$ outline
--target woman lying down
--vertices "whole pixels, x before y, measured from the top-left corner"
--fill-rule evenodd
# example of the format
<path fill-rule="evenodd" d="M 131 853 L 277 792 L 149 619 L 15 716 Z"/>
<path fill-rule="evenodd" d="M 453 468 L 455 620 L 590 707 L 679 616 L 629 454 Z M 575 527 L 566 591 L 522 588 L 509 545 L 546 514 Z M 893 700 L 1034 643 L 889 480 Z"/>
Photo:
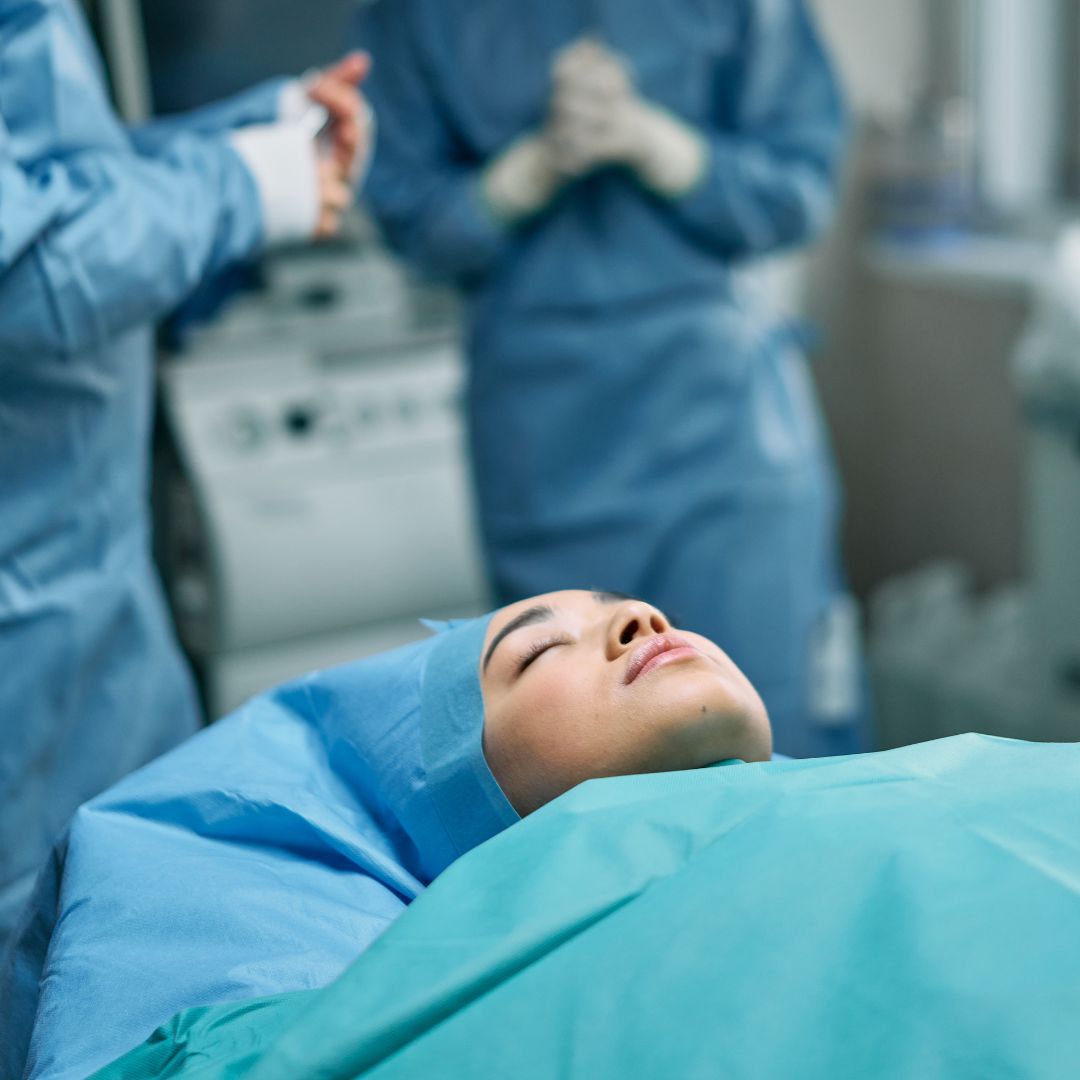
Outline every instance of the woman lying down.
<path fill-rule="evenodd" d="M 1074 746 L 1043 746 L 970 736 L 844 759 L 771 762 L 768 717 L 754 689 L 715 643 L 673 629 L 655 607 L 610 594 L 561 591 L 445 628 L 426 642 L 302 679 L 252 703 L 79 811 L 8 964 L 0 1016 L 11 1015 L 29 1077 L 83 1076 L 130 1050 L 102 1076 L 552 1076 L 955 1077 L 1071 1075 L 1080 1056 L 1080 984 L 1074 964 L 1080 929 L 1080 754 Z"/>

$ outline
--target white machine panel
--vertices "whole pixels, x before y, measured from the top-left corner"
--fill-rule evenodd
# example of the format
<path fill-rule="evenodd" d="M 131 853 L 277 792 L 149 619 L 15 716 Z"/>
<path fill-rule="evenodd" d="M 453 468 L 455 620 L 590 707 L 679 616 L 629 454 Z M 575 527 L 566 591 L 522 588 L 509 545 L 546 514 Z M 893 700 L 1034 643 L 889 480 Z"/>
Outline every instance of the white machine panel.
<path fill-rule="evenodd" d="M 198 656 L 248 653 L 265 647 L 277 656 L 303 638 L 370 637 L 376 624 L 397 624 L 393 638 L 400 639 L 402 618 L 451 610 L 464 614 L 484 608 L 486 597 L 462 442 L 460 357 L 457 343 L 445 334 L 401 340 L 364 350 L 316 354 L 295 351 L 250 353 L 177 361 L 164 371 L 166 407 L 201 525 L 199 542 L 178 540 L 182 549 L 168 577 L 184 642 Z"/>

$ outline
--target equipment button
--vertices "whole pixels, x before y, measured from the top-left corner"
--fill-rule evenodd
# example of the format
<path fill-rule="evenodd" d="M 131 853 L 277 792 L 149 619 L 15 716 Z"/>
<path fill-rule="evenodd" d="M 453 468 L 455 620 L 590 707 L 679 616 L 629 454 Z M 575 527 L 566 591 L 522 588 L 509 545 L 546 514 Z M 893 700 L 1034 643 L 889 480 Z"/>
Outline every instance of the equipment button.
<path fill-rule="evenodd" d="M 310 404 L 296 404 L 289 407 L 284 414 L 284 425 L 287 431 L 295 437 L 302 438 L 311 434 L 315 428 L 319 418 L 318 409 Z"/>

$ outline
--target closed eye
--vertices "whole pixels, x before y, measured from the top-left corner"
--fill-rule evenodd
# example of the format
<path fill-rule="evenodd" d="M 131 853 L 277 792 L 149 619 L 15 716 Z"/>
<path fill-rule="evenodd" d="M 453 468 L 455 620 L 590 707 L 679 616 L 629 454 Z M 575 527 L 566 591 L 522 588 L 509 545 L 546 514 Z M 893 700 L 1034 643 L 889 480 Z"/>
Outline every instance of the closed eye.
<path fill-rule="evenodd" d="M 570 644 L 569 638 L 561 637 L 555 637 L 541 638 L 531 643 L 525 651 L 518 656 L 515 662 L 515 668 L 519 676 L 540 656 L 549 649 L 556 646 Z"/>

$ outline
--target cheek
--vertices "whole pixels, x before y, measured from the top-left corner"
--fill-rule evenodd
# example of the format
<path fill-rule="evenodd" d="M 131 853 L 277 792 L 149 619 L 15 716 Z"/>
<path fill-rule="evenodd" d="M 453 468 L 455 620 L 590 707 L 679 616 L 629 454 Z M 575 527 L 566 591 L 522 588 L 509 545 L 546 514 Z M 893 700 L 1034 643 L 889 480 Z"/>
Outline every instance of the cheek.
<path fill-rule="evenodd" d="M 525 769 L 534 780 L 542 776 L 546 785 L 568 786 L 592 773 L 608 739 L 605 729 L 605 719 L 610 712 L 594 682 L 570 672 L 558 672 L 552 664 L 552 672 L 536 671 L 537 678 L 524 680 L 516 687 L 513 695 L 488 720 L 488 740 L 491 756 L 519 774 Z"/>
<path fill-rule="evenodd" d="M 523 735 L 532 754 L 546 762 L 564 764 L 574 760 L 588 745 L 600 736 L 598 731 L 602 714 L 595 689 L 584 681 L 565 678 L 551 678 L 530 688 L 521 703 L 521 723 Z"/>

